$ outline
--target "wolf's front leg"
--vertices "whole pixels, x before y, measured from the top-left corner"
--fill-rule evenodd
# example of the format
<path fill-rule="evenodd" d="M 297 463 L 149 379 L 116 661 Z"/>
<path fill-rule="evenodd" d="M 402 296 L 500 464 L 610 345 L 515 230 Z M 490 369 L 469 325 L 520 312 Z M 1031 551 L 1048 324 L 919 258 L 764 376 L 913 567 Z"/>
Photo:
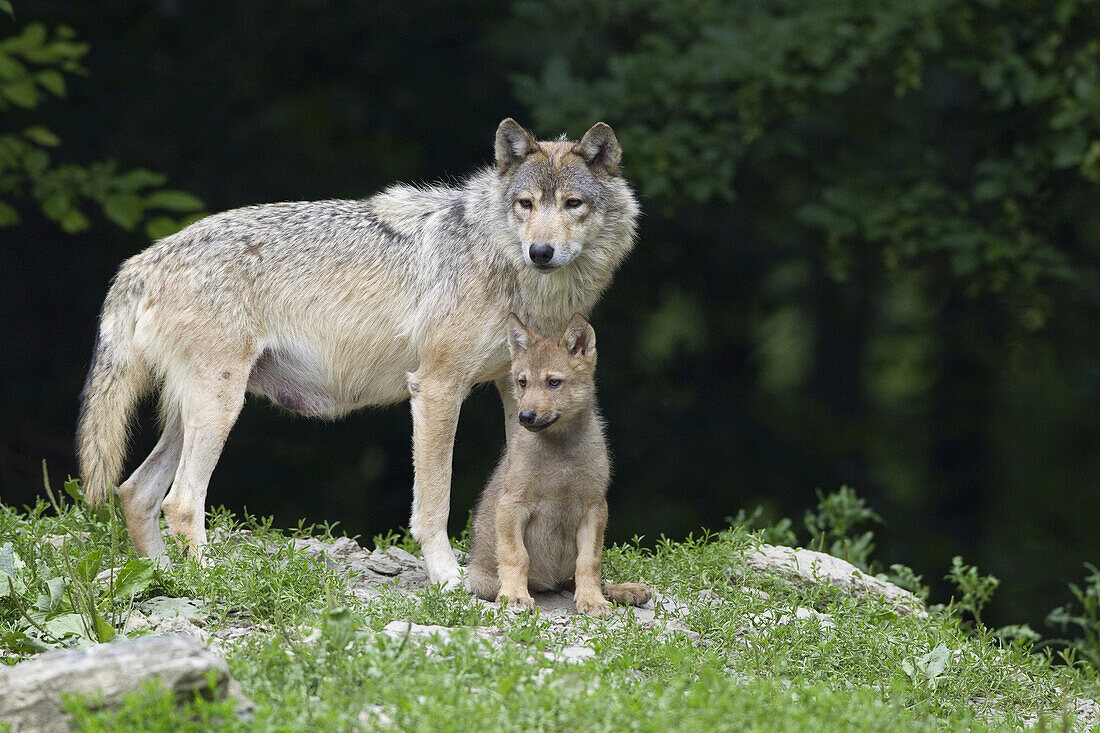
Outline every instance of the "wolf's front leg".
<path fill-rule="evenodd" d="M 578 612 L 594 615 L 603 615 L 609 610 L 610 604 L 604 597 L 601 586 L 601 560 L 604 534 L 608 513 L 606 502 L 600 502 L 588 508 L 581 520 L 576 536 L 578 552 L 575 574 L 575 602 Z"/>
<path fill-rule="evenodd" d="M 408 375 L 413 421 L 414 498 L 410 527 L 413 537 L 420 542 L 429 577 L 432 582 L 442 584 L 449 589 L 461 584 L 460 570 L 447 535 L 453 446 L 460 408 L 469 387 L 434 378 L 419 371 Z"/>
<path fill-rule="evenodd" d="M 517 502 L 502 500 L 497 504 L 496 519 L 496 535 L 497 573 L 500 585 L 497 602 L 505 598 L 511 606 L 533 610 L 536 606 L 529 590 L 529 557 L 524 542 L 524 534 L 530 515 L 525 506 Z"/>
<path fill-rule="evenodd" d="M 495 385 L 500 395 L 504 414 L 506 444 L 510 445 L 515 431 L 519 429 L 520 425 L 518 421 L 518 408 L 513 388 L 512 377 L 510 373 L 495 380 Z"/>

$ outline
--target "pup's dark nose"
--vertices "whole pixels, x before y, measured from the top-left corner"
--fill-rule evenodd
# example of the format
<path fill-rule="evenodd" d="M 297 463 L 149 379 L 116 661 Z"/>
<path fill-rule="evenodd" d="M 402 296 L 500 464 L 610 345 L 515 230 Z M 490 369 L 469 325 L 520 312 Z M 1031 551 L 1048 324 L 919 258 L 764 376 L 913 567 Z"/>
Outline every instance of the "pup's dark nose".
<path fill-rule="evenodd" d="M 534 424 L 537 418 L 537 412 L 530 410 L 524 410 L 519 413 L 519 420 L 522 425 L 530 425 Z"/>
<path fill-rule="evenodd" d="M 550 263 L 554 255 L 554 247 L 548 244 L 532 244 L 529 249 L 529 254 L 532 261 L 538 265 L 545 265 Z"/>

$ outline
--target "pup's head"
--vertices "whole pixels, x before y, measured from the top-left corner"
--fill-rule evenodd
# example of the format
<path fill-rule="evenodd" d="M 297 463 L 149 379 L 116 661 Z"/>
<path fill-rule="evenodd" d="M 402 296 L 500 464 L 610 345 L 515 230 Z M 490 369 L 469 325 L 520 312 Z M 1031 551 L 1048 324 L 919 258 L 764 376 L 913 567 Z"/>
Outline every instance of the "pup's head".
<path fill-rule="evenodd" d="M 574 315 L 560 339 L 539 336 L 524 325 L 514 314 L 510 314 L 507 322 L 508 344 L 512 359 L 511 373 L 518 406 L 518 418 L 521 425 L 534 433 L 555 426 L 567 425 L 574 416 L 592 411 L 594 403 L 594 373 L 596 361 L 595 333 L 591 325 L 580 315 Z"/>
<path fill-rule="evenodd" d="M 623 215 L 620 211 L 624 184 L 620 177 L 621 148 L 612 128 L 601 122 L 593 125 L 578 143 L 564 138 L 554 141 L 537 141 L 532 134 L 510 118 L 501 122 L 496 133 L 495 152 L 497 169 L 501 177 L 502 205 L 508 209 L 509 221 L 520 239 L 521 254 L 526 265 L 542 272 L 550 272 L 569 263 L 579 255 L 593 236 L 600 233 L 605 217 Z"/>

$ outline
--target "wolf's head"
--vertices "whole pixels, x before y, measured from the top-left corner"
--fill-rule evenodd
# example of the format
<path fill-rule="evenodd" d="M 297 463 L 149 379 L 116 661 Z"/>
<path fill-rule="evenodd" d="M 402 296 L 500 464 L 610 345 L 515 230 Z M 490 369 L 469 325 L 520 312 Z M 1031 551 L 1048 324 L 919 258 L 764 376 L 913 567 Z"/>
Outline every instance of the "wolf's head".
<path fill-rule="evenodd" d="M 578 143 L 562 138 L 555 141 L 537 141 L 532 134 L 509 117 L 501 122 L 496 133 L 495 149 L 496 165 L 501 178 L 502 203 L 508 210 L 509 222 L 519 237 L 524 264 L 542 272 L 551 272 L 573 261 L 593 239 L 608 231 L 609 218 L 628 218 L 632 237 L 636 204 L 620 174 L 621 148 L 612 128 L 601 122 L 593 125 Z"/>
<path fill-rule="evenodd" d="M 566 427 L 575 417 L 592 412 L 595 401 L 594 373 L 596 364 L 595 331 L 581 315 L 574 315 L 560 339 L 541 337 L 524 325 L 515 314 L 510 314 L 507 321 L 508 343 L 512 359 L 511 373 L 518 406 L 518 418 L 521 425 L 532 432 L 539 432 L 554 425 Z"/>

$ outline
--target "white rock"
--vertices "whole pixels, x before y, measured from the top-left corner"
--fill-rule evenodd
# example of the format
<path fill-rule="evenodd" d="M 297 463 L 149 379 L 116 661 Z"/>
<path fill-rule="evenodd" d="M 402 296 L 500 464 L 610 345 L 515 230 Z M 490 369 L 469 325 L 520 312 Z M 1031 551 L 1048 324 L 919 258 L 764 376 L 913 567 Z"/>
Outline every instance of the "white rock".
<path fill-rule="evenodd" d="M 897 613 L 904 615 L 913 614 L 924 618 L 928 615 L 919 599 L 914 595 L 896 585 L 865 574 L 850 563 L 827 554 L 810 550 L 768 545 L 764 544 L 744 557 L 744 563 L 748 569 L 775 572 L 802 583 L 813 585 L 827 584 L 857 598 L 870 597 L 880 597 L 889 601 Z"/>
<path fill-rule="evenodd" d="M 194 692 L 208 690 L 208 673 L 214 671 L 215 693 L 222 698 L 226 693 L 229 672 L 226 662 L 193 639 L 179 636 L 143 637 L 143 638 L 46 653 L 12 667 L 0 667 L 0 720 L 10 725 L 13 733 L 36 731 L 48 733 L 70 730 L 71 719 L 62 709 L 62 697 L 69 695 L 97 696 L 106 708 L 118 707 L 127 693 L 137 691 L 148 681 L 158 679 L 181 699 L 189 699 Z"/>
<path fill-rule="evenodd" d="M 544 655 L 550 661 L 561 663 L 579 663 L 596 656 L 595 650 L 590 647 L 575 645 L 571 645 L 563 648 L 559 653 L 545 652 Z"/>

